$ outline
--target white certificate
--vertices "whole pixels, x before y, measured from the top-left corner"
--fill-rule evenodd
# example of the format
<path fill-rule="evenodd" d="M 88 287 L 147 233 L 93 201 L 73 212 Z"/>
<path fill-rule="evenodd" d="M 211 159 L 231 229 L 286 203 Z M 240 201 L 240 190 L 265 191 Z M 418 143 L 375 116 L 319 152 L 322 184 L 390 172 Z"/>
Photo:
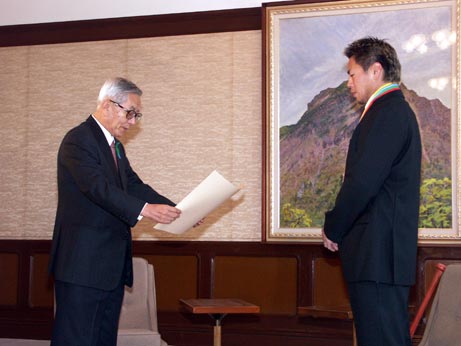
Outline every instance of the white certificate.
<path fill-rule="evenodd" d="M 169 224 L 156 224 L 153 228 L 175 234 L 180 234 L 190 229 L 198 222 L 238 191 L 239 189 L 227 180 L 215 170 L 182 200 L 176 207 L 181 210 L 181 216 Z"/>

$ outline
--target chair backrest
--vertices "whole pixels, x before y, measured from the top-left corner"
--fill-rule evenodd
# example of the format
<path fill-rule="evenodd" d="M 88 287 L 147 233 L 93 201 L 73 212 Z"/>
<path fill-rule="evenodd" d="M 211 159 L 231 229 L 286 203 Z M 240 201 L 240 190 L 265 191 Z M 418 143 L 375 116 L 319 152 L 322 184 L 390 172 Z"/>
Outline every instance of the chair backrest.
<path fill-rule="evenodd" d="M 459 322 L 461 318 L 461 296 L 460 292 L 461 282 L 461 263 L 448 265 L 440 281 L 432 306 L 428 320 L 420 346 L 458 346 L 461 339 L 461 330 Z"/>
<path fill-rule="evenodd" d="M 119 329 L 147 329 L 158 332 L 155 284 L 153 266 L 144 259 L 135 257 L 133 260 L 133 268 L 134 282 L 131 288 L 126 287 L 119 323 Z"/>

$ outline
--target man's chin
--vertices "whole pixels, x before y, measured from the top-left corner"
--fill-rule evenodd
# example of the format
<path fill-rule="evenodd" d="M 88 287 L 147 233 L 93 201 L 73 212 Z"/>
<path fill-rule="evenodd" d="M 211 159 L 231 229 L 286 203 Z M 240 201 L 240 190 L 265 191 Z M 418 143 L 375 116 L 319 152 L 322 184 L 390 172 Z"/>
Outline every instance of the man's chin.
<path fill-rule="evenodd" d="M 115 137 L 118 138 L 123 137 L 128 130 L 128 129 L 123 128 L 119 128 L 115 133 Z"/>
<path fill-rule="evenodd" d="M 353 96 L 353 97 L 357 103 L 361 105 L 366 104 L 367 100 L 365 101 L 364 101 L 356 96 Z"/>

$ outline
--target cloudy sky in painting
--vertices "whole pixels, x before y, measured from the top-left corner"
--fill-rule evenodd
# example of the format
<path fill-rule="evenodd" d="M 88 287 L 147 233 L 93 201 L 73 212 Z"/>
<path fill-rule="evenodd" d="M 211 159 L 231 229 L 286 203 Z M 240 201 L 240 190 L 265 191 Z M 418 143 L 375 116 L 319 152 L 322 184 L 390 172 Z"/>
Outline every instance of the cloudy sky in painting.
<path fill-rule="evenodd" d="M 311 16 L 304 14 L 302 18 L 280 18 L 279 71 L 279 110 L 281 126 L 296 123 L 307 108 L 307 104 L 322 90 L 329 88 L 335 88 L 347 79 L 346 63 L 348 59 L 342 54 L 346 45 L 354 40 L 367 36 L 374 36 L 385 39 L 396 49 L 402 66 L 402 81 L 407 87 L 416 91 L 419 95 L 432 99 L 439 98 L 447 107 L 452 108 L 453 83 L 450 78 L 456 74 L 453 66 L 455 46 L 444 44 L 443 39 L 454 35 L 451 28 L 456 25 L 451 18 L 452 9 L 448 5 L 428 8 L 396 9 L 391 8 L 387 11 L 379 7 L 379 12 L 339 14 L 331 15 Z M 434 87 L 435 81 L 440 83 Z"/>

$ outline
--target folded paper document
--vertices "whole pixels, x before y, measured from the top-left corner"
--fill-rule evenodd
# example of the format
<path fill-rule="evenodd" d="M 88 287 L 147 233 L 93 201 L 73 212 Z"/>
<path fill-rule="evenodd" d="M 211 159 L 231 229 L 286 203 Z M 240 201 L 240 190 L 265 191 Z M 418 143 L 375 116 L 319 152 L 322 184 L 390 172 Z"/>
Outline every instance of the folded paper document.
<path fill-rule="evenodd" d="M 227 180 L 215 170 L 182 200 L 176 207 L 181 210 L 181 216 L 170 224 L 161 224 L 159 223 L 154 226 L 155 229 L 177 234 L 181 234 L 194 226 L 198 222 L 238 191 L 239 189 Z"/>

